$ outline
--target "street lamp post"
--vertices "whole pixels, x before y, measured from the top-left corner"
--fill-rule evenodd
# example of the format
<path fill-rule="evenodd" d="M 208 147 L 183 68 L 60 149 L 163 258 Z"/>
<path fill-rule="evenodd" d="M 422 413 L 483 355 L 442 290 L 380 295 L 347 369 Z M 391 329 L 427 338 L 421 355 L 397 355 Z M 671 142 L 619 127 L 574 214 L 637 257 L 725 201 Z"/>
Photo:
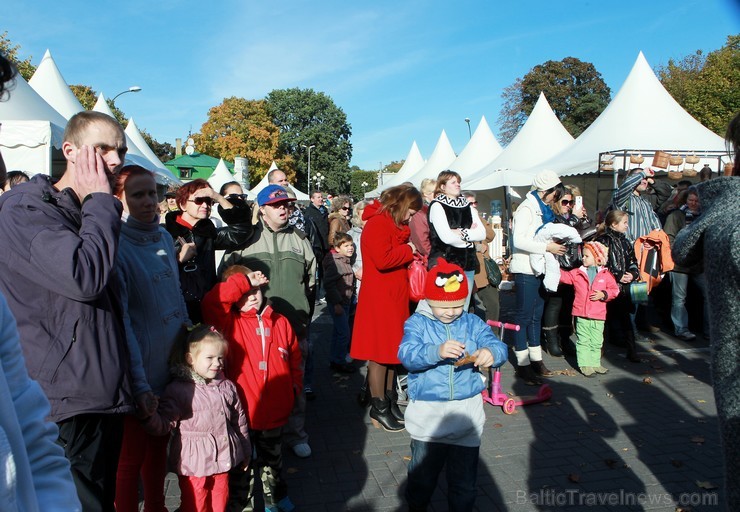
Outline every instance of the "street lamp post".
<path fill-rule="evenodd" d="M 310 195 L 311 189 L 311 149 L 316 147 L 313 145 L 307 146 L 303 144 L 302 143 L 301 147 L 308 150 L 308 164 L 307 177 L 308 191 L 307 191 Z"/>
<path fill-rule="evenodd" d="M 365 181 L 364 180 L 361 184 L 362 187 L 363 197 L 362 199 L 364 199 L 365 190 L 368 185 L 369 184 Z"/>
<path fill-rule="evenodd" d="M 321 188 L 321 183 L 325 178 L 325 176 L 321 173 L 320 172 L 316 174 L 315 179 L 317 186 L 317 188 L 320 192 Z"/>
<path fill-rule="evenodd" d="M 470 124 L 470 120 L 469 118 L 465 118 L 464 120 L 466 123 L 468 128 L 469 134 L 469 139 L 472 138 L 472 134 Z"/>
<path fill-rule="evenodd" d="M 140 92 L 143 89 L 139 86 L 132 86 L 128 88 L 128 89 L 117 94 L 111 99 L 111 101 L 115 106 L 115 102 L 116 98 L 117 98 L 123 94 Z"/>

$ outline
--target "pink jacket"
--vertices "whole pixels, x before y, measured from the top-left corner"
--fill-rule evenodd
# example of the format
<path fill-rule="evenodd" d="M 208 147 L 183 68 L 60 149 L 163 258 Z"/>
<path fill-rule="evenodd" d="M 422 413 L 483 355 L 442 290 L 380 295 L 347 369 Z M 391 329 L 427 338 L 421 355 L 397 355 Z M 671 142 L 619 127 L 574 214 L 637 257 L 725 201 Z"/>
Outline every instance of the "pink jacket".
<path fill-rule="evenodd" d="M 203 477 L 227 472 L 244 461 L 249 461 L 252 452 L 248 429 L 248 421 L 239 399 L 234 382 L 218 377 L 207 383 L 187 368 L 177 368 L 178 374 L 167 387 L 161 398 L 158 411 L 144 422 L 144 428 L 152 434 L 161 435 L 174 431 L 169 450 L 170 469 L 178 475 Z"/>
<path fill-rule="evenodd" d="M 566 284 L 574 285 L 575 297 L 572 312 L 573 316 L 596 320 L 606 320 L 606 302 L 614 299 L 619 293 L 619 287 L 613 275 L 604 267 L 599 267 L 598 271 L 593 283 L 589 284 L 589 281 L 586 267 L 582 266 L 568 271 L 561 270 L 560 282 Z M 605 291 L 607 296 L 605 300 L 601 301 L 591 301 L 589 297 L 593 291 Z"/>

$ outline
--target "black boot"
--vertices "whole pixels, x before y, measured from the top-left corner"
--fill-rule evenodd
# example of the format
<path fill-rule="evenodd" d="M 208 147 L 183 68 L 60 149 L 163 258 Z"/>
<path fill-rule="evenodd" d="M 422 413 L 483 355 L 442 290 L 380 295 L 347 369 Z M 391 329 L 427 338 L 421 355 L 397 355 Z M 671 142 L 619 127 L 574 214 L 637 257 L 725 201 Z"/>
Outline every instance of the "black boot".
<path fill-rule="evenodd" d="M 390 410 L 390 400 L 373 397 L 371 400 L 370 416 L 376 428 L 382 427 L 384 430 L 392 432 L 400 431 L 404 430 L 404 426 L 397 421 Z"/>
<path fill-rule="evenodd" d="M 531 361 L 531 366 L 535 373 L 539 376 L 546 377 L 550 377 L 554 375 L 552 371 L 551 371 L 545 366 L 544 362 L 540 360 L 541 361 Z"/>
<path fill-rule="evenodd" d="M 364 408 L 370 404 L 371 395 L 368 381 L 366 377 L 361 387 L 357 397 L 358 402 L 360 406 Z"/>
<path fill-rule="evenodd" d="M 562 357 L 563 353 L 561 349 L 561 345 L 559 333 L 557 327 L 553 327 L 551 328 L 544 328 L 543 330 L 547 352 L 554 357 Z"/>
<path fill-rule="evenodd" d="M 521 378 L 527 385 L 536 386 L 542 384 L 542 382 L 533 369 L 531 365 L 524 365 L 522 366 L 518 366 L 516 373 L 517 377 Z"/>
<path fill-rule="evenodd" d="M 637 349 L 635 337 L 635 333 L 630 329 L 624 333 L 624 339 L 626 343 L 627 349 L 627 359 L 631 362 L 636 363 L 640 363 L 641 361 L 637 354 Z"/>
<path fill-rule="evenodd" d="M 391 413 L 398 423 L 403 424 L 405 423 L 404 418 L 404 414 L 400 409 L 397 402 L 398 398 L 398 393 L 394 390 L 386 390 L 386 397 L 390 403 L 390 409 Z"/>

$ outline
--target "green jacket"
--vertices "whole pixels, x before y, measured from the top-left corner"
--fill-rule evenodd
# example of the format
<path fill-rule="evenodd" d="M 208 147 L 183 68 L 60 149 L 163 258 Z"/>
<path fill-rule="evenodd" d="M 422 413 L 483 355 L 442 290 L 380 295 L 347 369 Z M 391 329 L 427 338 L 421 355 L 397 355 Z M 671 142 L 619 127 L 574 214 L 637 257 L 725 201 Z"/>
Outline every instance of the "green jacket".
<path fill-rule="evenodd" d="M 273 309 L 287 318 L 299 338 L 305 336 L 306 329 L 310 321 L 310 305 L 307 296 L 315 284 L 316 262 L 313 250 L 309 241 L 304 233 L 291 225 L 286 225 L 282 230 L 272 231 L 261 218 L 252 236 L 244 248 L 226 254 L 219 270 L 220 275 L 229 266 L 237 264 L 245 266 L 254 271 L 262 271 L 270 281 L 263 289 L 265 296 L 270 299 Z"/>

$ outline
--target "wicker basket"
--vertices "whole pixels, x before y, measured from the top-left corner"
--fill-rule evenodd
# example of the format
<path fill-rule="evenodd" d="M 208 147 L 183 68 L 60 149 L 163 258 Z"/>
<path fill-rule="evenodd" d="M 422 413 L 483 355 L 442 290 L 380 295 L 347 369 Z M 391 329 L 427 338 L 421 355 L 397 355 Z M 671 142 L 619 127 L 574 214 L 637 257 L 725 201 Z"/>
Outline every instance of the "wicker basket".
<path fill-rule="evenodd" d="M 667 174 L 669 179 L 674 180 L 680 180 L 683 178 L 683 174 L 681 171 L 677 171 L 669 170 Z"/>
<path fill-rule="evenodd" d="M 630 157 L 630 163 L 633 164 L 641 164 L 644 162 L 644 158 L 641 153 L 636 153 L 638 154 L 631 154 Z"/>
<path fill-rule="evenodd" d="M 669 162 L 671 166 L 678 166 L 684 163 L 683 157 L 677 154 L 670 155 Z"/>
<path fill-rule="evenodd" d="M 696 154 L 692 153 L 691 155 L 687 155 L 685 159 L 685 162 L 689 164 L 695 165 L 695 164 L 699 163 L 700 159 Z"/>
<path fill-rule="evenodd" d="M 602 171 L 614 171 L 614 167 L 612 162 L 603 162 L 602 164 L 601 162 L 600 169 Z"/>
<path fill-rule="evenodd" d="M 694 167 L 690 168 L 684 167 L 683 171 L 682 172 L 684 177 L 688 178 L 692 178 L 697 176 L 698 175 L 698 171 L 693 168 Z"/>
<path fill-rule="evenodd" d="M 656 151 L 654 155 L 652 163 L 652 167 L 656 167 L 658 168 L 665 169 L 669 167 L 669 161 L 670 157 L 668 153 L 663 151 Z"/>

